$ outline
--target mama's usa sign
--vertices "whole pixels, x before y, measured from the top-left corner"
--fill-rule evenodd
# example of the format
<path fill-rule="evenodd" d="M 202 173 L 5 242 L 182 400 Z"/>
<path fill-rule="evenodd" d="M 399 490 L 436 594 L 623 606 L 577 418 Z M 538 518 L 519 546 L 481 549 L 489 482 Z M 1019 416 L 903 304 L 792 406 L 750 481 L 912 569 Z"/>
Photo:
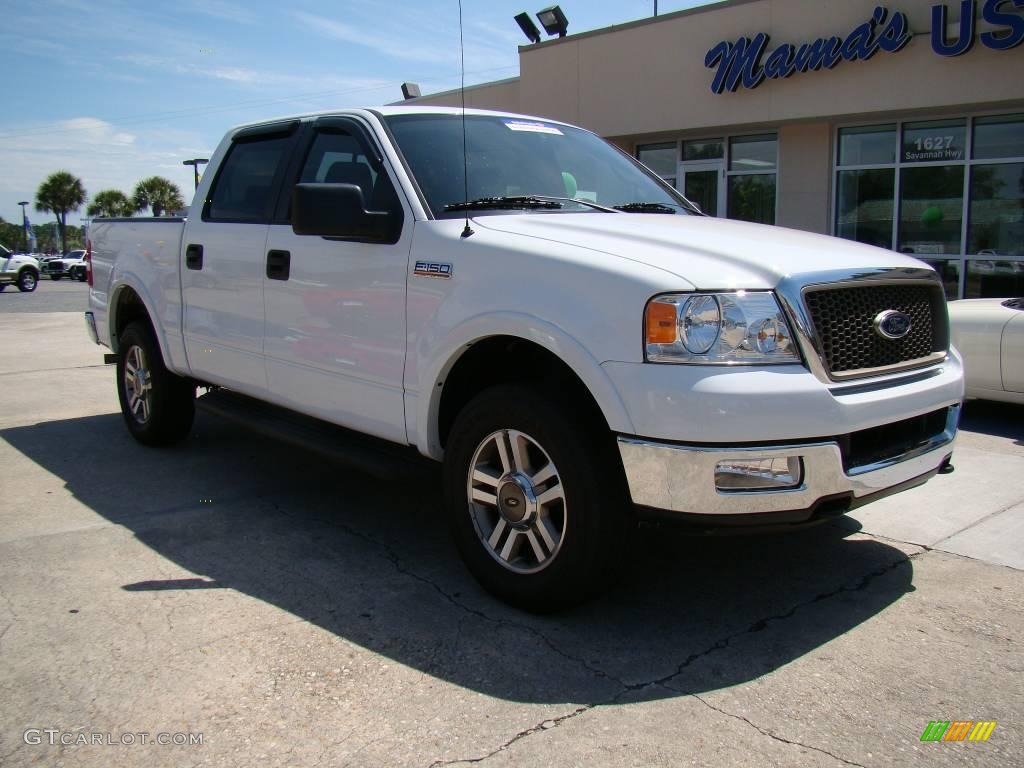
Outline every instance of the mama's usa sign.
<path fill-rule="evenodd" d="M 769 50 L 769 35 L 764 33 L 719 43 L 709 50 L 705 58 L 705 67 L 716 70 L 711 89 L 714 93 L 735 92 L 740 85 L 752 90 L 768 79 L 786 79 L 794 74 L 833 68 L 841 61 L 867 61 L 879 52 L 895 53 L 903 49 L 913 37 L 906 14 L 898 11 L 890 15 L 886 7 L 878 6 L 868 20 L 854 28 L 847 36 L 822 38 L 800 45 L 785 43 Z M 931 45 L 936 54 L 948 57 L 960 56 L 970 50 L 976 39 L 977 0 L 961 0 L 959 29 L 954 40 L 947 35 L 948 10 L 945 3 L 933 5 L 931 15 Z M 977 36 L 983 45 L 995 50 L 1010 50 L 1024 42 L 1024 16 L 1006 9 L 1024 10 L 1024 0 L 984 0 L 981 16 L 993 29 Z"/>

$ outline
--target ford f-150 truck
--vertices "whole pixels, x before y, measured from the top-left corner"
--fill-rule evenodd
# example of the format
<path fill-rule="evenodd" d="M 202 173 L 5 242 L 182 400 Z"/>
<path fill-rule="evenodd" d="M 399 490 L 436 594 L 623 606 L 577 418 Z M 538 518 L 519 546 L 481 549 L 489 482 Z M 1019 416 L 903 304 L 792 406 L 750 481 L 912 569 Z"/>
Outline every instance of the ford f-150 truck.
<path fill-rule="evenodd" d="M 835 238 L 706 216 L 652 172 L 593 133 L 552 120 L 476 110 L 392 107 L 300 116 L 234 128 L 218 145 L 186 219 L 97 219 L 90 228 L 88 330 L 117 365 L 117 387 L 127 429 L 145 445 L 180 441 L 190 430 L 196 401 L 222 394 L 408 447 L 443 464 L 445 508 L 459 549 L 470 570 L 493 593 L 525 608 L 544 609 L 580 600 L 620 561 L 637 515 L 649 513 L 711 528 L 792 526 L 825 519 L 884 495 L 920 484 L 950 464 L 963 390 L 961 359 L 950 346 L 943 284 L 928 266 L 904 255 Z"/>

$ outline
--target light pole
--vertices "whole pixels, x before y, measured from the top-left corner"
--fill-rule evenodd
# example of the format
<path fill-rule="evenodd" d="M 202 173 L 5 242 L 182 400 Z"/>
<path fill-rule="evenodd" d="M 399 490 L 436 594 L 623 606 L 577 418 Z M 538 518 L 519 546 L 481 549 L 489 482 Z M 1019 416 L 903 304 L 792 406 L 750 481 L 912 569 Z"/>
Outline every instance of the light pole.
<path fill-rule="evenodd" d="M 204 158 L 196 158 L 183 161 L 183 165 L 192 166 L 194 170 L 194 181 L 195 189 L 198 189 L 199 175 L 198 169 L 199 165 L 208 163 L 210 159 Z"/>
<path fill-rule="evenodd" d="M 28 241 L 27 220 L 27 216 L 25 208 L 29 203 L 29 201 L 22 201 L 18 203 L 22 208 L 23 220 L 22 224 L 23 240 L 23 252 L 28 253 Z"/>

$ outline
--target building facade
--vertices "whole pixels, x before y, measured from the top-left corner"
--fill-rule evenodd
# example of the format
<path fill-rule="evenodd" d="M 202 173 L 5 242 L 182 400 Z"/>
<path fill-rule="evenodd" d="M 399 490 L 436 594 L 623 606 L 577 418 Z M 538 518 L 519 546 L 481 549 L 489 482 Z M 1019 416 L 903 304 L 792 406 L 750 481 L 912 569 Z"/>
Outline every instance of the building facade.
<path fill-rule="evenodd" d="M 950 298 L 1024 295 L 1024 0 L 968 0 L 938 3 L 933 0 L 840 0 L 730 0 L 708 6 L 520 47 L 520 77 L 466 88 L 466 106 L 521 112 L 586 126 L 636 156 L 710 214 L 831 234 L 917 255 L 941 271 Z M 462 95 L 456 91 L 424 96 L 407 103 L 459 106 Z"/>

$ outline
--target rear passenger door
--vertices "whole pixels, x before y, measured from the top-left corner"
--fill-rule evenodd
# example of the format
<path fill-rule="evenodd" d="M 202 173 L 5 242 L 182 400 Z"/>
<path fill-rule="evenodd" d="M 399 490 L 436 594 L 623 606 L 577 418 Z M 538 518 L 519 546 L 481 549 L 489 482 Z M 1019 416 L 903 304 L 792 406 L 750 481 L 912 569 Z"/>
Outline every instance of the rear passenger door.
<path fill-rule="evenodd" d="M 265 356 L 270 389 L 275 402 L 340 425 L 399 442 L 405 442 L 403 379 L 405 356 L 405 293 L 413 218 L 368 127 L 351 117 L 323 117 L 308 126 L 289 173 L 268 238 L 265 277 L 266 337 Z M 290 190 L 297 183 L 357 184 L 362 190 L 366 210 L 394 210 L 399 225 L 389 243 L 295 235 L 290 224 Z"/>
<path fill-rule="evenodd" d="M 264 327 L 264 264 L 268 231 L 286 167 L 298 135 L 299 121 L 289 122 L 243 130 L 236 134 L 217 172 L 199 218 L 189 218 L 186 226 L 181 269 L 182 292 L 184 307 L 184 337 L 190 368 L 197 378 L 262 398 L 268 393 L 263 353 Z"/>

